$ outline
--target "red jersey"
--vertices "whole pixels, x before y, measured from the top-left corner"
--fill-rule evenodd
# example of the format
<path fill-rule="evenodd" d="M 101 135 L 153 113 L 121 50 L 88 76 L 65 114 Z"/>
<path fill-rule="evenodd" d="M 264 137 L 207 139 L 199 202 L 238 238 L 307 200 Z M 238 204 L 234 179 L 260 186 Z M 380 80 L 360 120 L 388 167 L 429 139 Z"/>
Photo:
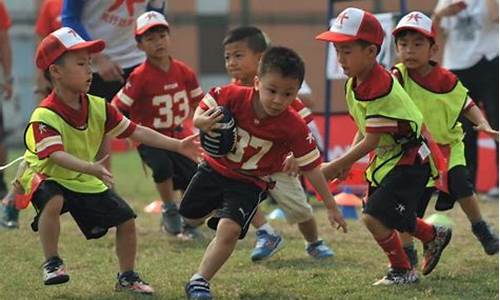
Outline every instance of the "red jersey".
<path fill-rule="evenodd" d="M 252 87 L 243 87 L 232 84 L 227 86 L 214 88 L 201 101 L 199 107 L 205 110 L 217 106 L 224 106 L 231 111 L 236 122 L 238 133 L 238 142 L 235 150 L 221 158 L 215 158 L 207 155 L 206 160 L 210 166 L 226 177 L 246 179 L 237 175 L 242 174 L 256 177 L 269 175 L 281 171 L 285 157 L 292 151 L 301 170 L 309 170 L 317 166 L 321 163 L 320 151 L 316 148 L 316 143 L 304 120 L 290 107 L 277 116 L 258 119 L 253 109 L 252 102 L 258 95 Z"/>
<path fill-rule="evenodd" d="M 9 29 L 11 25 L 11 21 L 5 4 L 4 1 L 2 1 L 0 0 L 0 30 L 5 30 Z"/>
<path fill-rule="evenodd" d="M 311 110 L 304 105 L 302 101 L 298 98 L 296 98 L 290 105 L 304 120 L 307 124 L 314 120 L 314 117 Z M 239 86 L 246 86 L 242 84 L 240 80 L 232 79 L 232 83 Z"/>
<path fill-rule="evenodd" d="M 85 128 L 88 120 L 88 113 L 89 101 L 86 95 L 81 95 L 81 107 L 78 111 L 67 105 L 59 99 L 53 91 L 49 96 L 42 101 L 38 106 L 48 108 L 55 112 L 70 125 L 75 128 Z M 35 122 L 33 125 L 34 138 L 36 144 L 37 156 L 42 159 L 57 151 L 64 151 L 63 141 L 59 132 L 52 128 L 40 122 Z M 126 138 L 130 136 L 136 128 L 136 124 L 131 122 L 112 106 L 107 103 L 106 114 L 105 133 L 120 138 Z"/>
<path fill-rule="evenodd" d="M 181 130 L 181 126 L 202 98 L 204 94 L 193 71 L 181 61 L 174 59 L 170 59 L 170 70 L 166 72 L 151 64 L 148 60 L 136 68 L 130 75 L 125 85 L 116 95 L 113 100 L 113 104 L 117 106 L 121 111 L 126 111 L 130 113 L 130 119 L 134 122 L 153 129 L 167 136 L 173 137 L 177 137 L 175 132 Z"/>
<path fill-rule="evenodd" d="M 61 15 L 63 0 L 45 0 L 42 5 L 35 25 L 35 31 L 39 36 L 44 37 L 56 30 L 62 27 L 61 19 Z"/>

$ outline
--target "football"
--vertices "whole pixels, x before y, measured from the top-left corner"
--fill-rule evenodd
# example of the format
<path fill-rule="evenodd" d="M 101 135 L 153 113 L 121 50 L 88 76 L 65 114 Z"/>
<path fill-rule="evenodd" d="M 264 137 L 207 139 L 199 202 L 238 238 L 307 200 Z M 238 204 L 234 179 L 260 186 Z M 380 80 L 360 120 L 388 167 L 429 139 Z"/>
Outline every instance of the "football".
<path fill-rule="evenodd" d="M 231 112 L 225 107 L 219 105 L 219 108 L 223 115 L 223 117 L 218 123 L 222 126 L 218 129 L 213 130 L 213 134 L 208 134 L 200 131 L 200 139 L 202 148 L 211 156 L 216 157 L 220 157 L 224 156 L 233 149 L 236 143 L 237 139 L 237 128 L 233 117 Z"/>

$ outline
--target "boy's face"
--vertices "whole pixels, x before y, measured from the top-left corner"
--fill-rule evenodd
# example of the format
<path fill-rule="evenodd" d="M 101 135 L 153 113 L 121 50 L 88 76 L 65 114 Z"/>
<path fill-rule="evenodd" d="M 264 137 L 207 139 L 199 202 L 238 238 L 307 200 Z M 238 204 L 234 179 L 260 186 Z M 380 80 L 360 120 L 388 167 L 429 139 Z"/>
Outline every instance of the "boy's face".
<path fill-rule="evenodd" d="M 170 36 L 168 30 L 165 28 L 158 29 L 157 27 L 153 27 L 142 35 L 141 40 L 138 44 L 138 48 L 146 53 L 147 57 L 155 59 L 159 59 L 164 58 L 169 56 L 170 40 Z"/>
<path fill-rule="evenodd" d="M 299 87 L 299 80 L 294 78 L 287 77 L 283 77 L 280 73 L 271 71 L 260 77 L 256 77 L 254 84 L 259 93 L 259 100 L 266 114 L 270 116 L 276 116 L 282 113 L 291 104 L 294 99 L 296 99 Z"/>
<path fill-rule="evenodd" d="M 370 46 L 364 47 L 359 44 L 355 42 L 344 42 L 342 43 L 334 43 L 335 51 L 336 49 L 337 59 L 339 63 L 342 67 L 346 76 L 350 77 L 354 77 L 365 71 L 367 67 L 371 66 L 376 58 L 376 46 Z"/>
<path fill-rule="evenodd" d="M 411 31 L 408 31 L 404 36 L 397 39 L 396 47 L 396 51 L 401 61 L 404 65 L 410 69 L 417 69 L 423 66 L 426 66 L 431 58 L 437 51 L 437 47 L 435 44 L 431 44 L 430 40 L 420 33 Z"/>
<path fill-rule="evenodd" d="M 49 67 L 52 79 L 66 89 L 72 92 L 79 93 L 86 93 L 90 86 L 92 80 L 91 57 L 90 53 L 86 48 L 81 50 L 69 51 L 65 53 L 61 64 L 54 64 Z"/>
<path fill-rule="evenodd" d="M 241 40 L 243 41 L 239 41 L 227 44 L 224 46 L 224 50 L 225 66 L 228 73 L 232 78 L 242 81 L 243 83 L 248 82 L 252 82 L 257 73 L 258 64 L 262 53 L 257 53 L 251 50 L 248 46 L 246 40 Z"/>

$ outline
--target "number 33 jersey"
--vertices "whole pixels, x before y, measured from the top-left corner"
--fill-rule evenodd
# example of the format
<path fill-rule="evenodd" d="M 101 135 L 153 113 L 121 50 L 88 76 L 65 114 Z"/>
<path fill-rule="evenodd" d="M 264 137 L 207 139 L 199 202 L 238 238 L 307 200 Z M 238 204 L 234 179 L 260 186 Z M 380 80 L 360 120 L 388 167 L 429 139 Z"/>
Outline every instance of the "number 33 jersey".
<path fill-rule="evenodd" d="M 193 71 L 187 65 L 180 61 L 175 59 L 170 59 L 170 69 L 166 72 L 153 65 L 147 60 L 133 71 L 130 75 L 125 85 L 117 94 L 113 100 L 113 104 L 117 106 L 122 112 L 128 112 L 131 120 L 136 123 L 153 129 L 165 135 L 172 137 L 188 117 L 191 111 L 199 102 L 203 97 L 203 92 Z"/>
<path fill-rule="evenodd" d="M 307 171 L 321 164 L 321 158 L 314 139 L 306 124 L 299 114 L 290 107 L 277 116 L 258 119 L 252 105 L 252 99 L 258 102 L 256 92 L 252 87 L 242 87 L 233 84 L 212 89 L 205 96 L 200 103 L 200 107 L 205 110 L 218 105 L 224 106 L 231 111 L 236 122 L 238 133 L 237 145 L 233 151 L 221 158 L 216 158 L 206 155 L 206 159 L 209 164 L 225 176 L 234 177 L 235 171 L 254 176 L 261 176 L 270 175 L 282 170 L 284 160 L 288 154 L 292 152 L 301 170 Z"/>

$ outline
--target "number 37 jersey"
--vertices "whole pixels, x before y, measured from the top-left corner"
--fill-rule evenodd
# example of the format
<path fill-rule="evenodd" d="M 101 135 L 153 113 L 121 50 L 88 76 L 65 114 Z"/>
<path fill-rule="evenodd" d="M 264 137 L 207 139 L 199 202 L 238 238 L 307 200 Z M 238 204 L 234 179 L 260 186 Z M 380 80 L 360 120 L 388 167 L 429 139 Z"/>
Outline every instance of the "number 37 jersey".
<path fill-rule="evenodd" d="M 229 85 L 222 87 L 214 88 L 207 93 L 200 103 L 200 108 L 206 110 L 217 105 L 224 106 L 232 112 L 238 129 L 238 140 L 235 149 L 224 157 L 220 158 L 205 156 L 208 163 L 223 175 L 234 178 L 236 173 L 242 173 L 255 176 L 264 176 L 273 174 L 282 170 L 284 160 L 288 154 L 292 152 L 301 170 L 307 171 L 317 166 L 321 163 L 320 153 L 316 147 L 316 143 L 304 120 L 290 107 L 277 116 L 258 119 L 254 112 L 252 101 L 258 101 L 258 92 L 250 87 L 243 87 L 235 85 Z"/>
<path fill-rule="evenodd" d="M 136 123 L 153 129 L 167 136 L 173 136 L 176 129 L 178 129 L 188 117 L 191 111 L 203 97 L 203 92 L 193 71 L 181 61 L 174 59 L 170 59 L 170 69 L 166 72 L 151 64 L 148 60 L 136 68 L 130 75 L 125 85 L 117 94 L 113 100 L 113 104 L 117 106 L 122 112 L 128 112 L 131 120 Z"/>

